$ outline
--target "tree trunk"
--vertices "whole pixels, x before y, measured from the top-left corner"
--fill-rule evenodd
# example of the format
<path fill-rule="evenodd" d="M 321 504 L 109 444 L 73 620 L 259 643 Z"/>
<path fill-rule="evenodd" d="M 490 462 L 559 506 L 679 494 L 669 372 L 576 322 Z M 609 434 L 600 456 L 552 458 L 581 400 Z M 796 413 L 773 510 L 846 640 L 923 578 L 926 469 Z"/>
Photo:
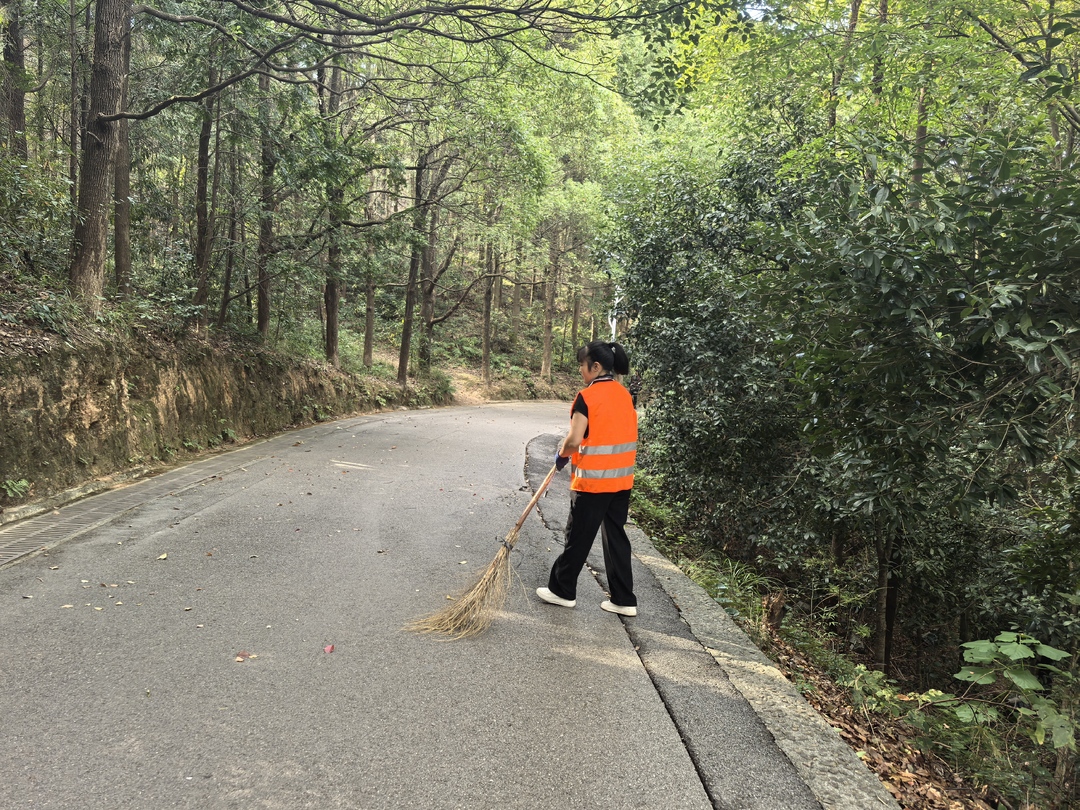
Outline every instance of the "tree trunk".
<path fill-rule="evenodd" d="M 271 282 L 269 270 L 269 262 L 272 251 L 274 216 L 276 206 L 274 191 L 274 176 L 277 162 L 274 152 L 273 136 L 270 128 L 269 99 L 270 80 L 268 75 L 260 74 L 259 81 L 263 113 L 261 141 L 260 227 L 257 254 L 257 328 L 262 340 L 269 338 L 271 306 Z"/>
<path fill-rule="evenodd" d="M 889 564 L 889 573 L 885 604 L 885 630 L 884 653 L 882 661 L 882 671 L 886 673 L 890 672 L 892 668 L 892 654 L 896 623 L 899 610 L 900 582 L 900 568 L 903 540 L 903 535 L 898 532 L 893 542 Z"/>
<path fill-rule="evenodd" d="M 130 28 L 131 0 L 98 0 L 94 32 L 94 51 L 87 132 L 83 142 L 78 200 L 79 221 L 73 237 L 73 257 L 70 269 L 70 284 L 75 295 L 83 300 L 93 312 L 100 311 L 105 277 L 109 211 L 114 182 L 113 172 L 118 140 L 118 122 L 103 121 L 102 117 L 114 115 L 120 111 L 123 82 L 123 58 L 124 40 Z"/>
<path fill-rule="evenodd" d="M 556 230 L 551 239 L 549 249 L 549 258 L 544 286 L 543 349 L 541 371 L 541 377 L 550 381 L 552 377 L 553 369 L 552 357 L 553 347 L 553 327 L 556 296 L 556 289 L 559 271 L 561 231 Z"/>
<path fill-rule="evenodd" d="M 485 260 L 483 269 L 486 275 L 484 289 L 482 324 L 482 380 L 485 385 L 489 385 L 491 380 L 490 364 L 491 354 L 491 334 L 492 308 L 494 289 L 494 248 L 489 241 L 485 249 Z"/>
<path fill-rule="evenodd" d="M 403 388 L 407 386 L 409 357 L 410 355 L 415 303 L 421 259 L 420 254 L 422 250 L 418 247 L 413 247 L 410 261 L 406 292 L 405 311 L 404 315 L 398 366 L 397 382 Z"/>
<path fill-rule="evenodd" d="M 854 36 L 855 31 L 858 23 L 862 0 L 851 0 L 850 14 L 847 29 L 844 36 L 842 47 L 836 66 L 833 72 L 828 109 L 828 130 L 832 130 L 836 127 L 837 111 L 839 100 L 839 92 L 846 68 L 846 63 Z"/>
<path fill-rule="evenodd" d="M 128 119 L 121 119 L 117 122 L 118 132 L 118 144 L 114 170 L 114 276 L 118 298 L 127 299 L 131 292 L 131 230 L 130 215 L 131 209 L 129 123 Z M 123 81 L 121 91 L 121 109 L 127 109 L 131 45 L 131 31 L 127 30 L 123 44 Z"/>
<path fill-rule="evenodd" d="M 409 357 L 410 356 L 416 294 L 423 249 L 420 245 L 414 243 L 411 252 L 406 292 L 405 308 L 399 356 L 397 382 L 403 388 L 407 386 Z M 414 197 L 416 208 L 414 220 L 414 229 L 418 236 L 425 235 L 426 212 L 423 204 L 424 198 L 424 186 L 428 155 L 423 151 L 419 156 L 414 176 Z"/>
<path fill-rule="evenodd" d="M 340 275 L 341 259 L 341 250 L 339 246 L 333 245 L 329 249 L 328 264 L 328 274 L 324 288 L 323 301 L 326 319 L 325 324 L 325 355 L 327 362 L 336 368 L 340 366 L 339 343 L 339 321 L 341 290 L 341 283 L 335 275 L 335 271 Z"/>
<path fill-rule="evenodd" d="M 78 225 L 78 161 L 80 145 L 80 100 L 79 67 L 84 61 L 80 52 L 76 22 L 77 16 L 77 0 L 69 0 L 68 13 L 68 43 L 70 58 L 68 97 L 69 109 L 68 126 L 70 139 L 69 164 L 69 190 L 72 214 L 71 225 L 73 232 Z"/>
<path fill-rule="evenodd" d="M 884 83 L 884 56 L 880 48 L 878 53 L 874 58 L 874 68 L 871 81 L 872 92 L 874 96 L 876 104 L 880 105 L 882 99 Z M 878 19 L 878 23 L 879 27 L 883 27 L 888 21 L 888 0 L 879 0 Z"/>
<path fill-rule="evenodd" d="M 230 151 L 227 168 L 230 183 L 228 225 L 228 244 L 226 252 L 221 300 L 216 323 L 218 329 L 223 329 L 227 322 L 228 313 L 232 295 L 231 289 L 235 260 L 235 247 L 237 243 L 239 184 L 238 162 L 234 151 Z"/>
<path fill-rule="evenodd" d="M 573 273 L 573 296 L 572 309 L 571 332 L 571 345 L 575 352 L 579 345 L 578 340 L 580 318 L 581 316 L 581 271 L 576 266 Z"/>
<path fill-rule="evenodd" d="M 886 618 L 887 612 L 886 607 L 888 587 L 889 561 L 891 553 L 891 538 L 882 537 L 879 532 L 875 537 L 874 541 L 877 563 L 877 578 L 875 594 L 875 624 L 874 641 L 872 651 L 873 663 L 875 668 L 883 671 L 886 654 Z"/>
<path fill-rule="evenodd" d="M 924 166 L 925 149 L 928 133 L 928 113 L 927 90 L 925 84 L 918 89 L 917 104 L 916 128 L 912 174 L 913 183 L 917 184 L 922 182 L 922 170 Z"/>
<path fill-rule="evenodd" d="M 341 228 L 345 218 L 344 205 L 344 190 L 340 179 L 334 178 L 328 182 L 327 194 L 329 222 L 327 268 L 327 274 L 324 290 L 324 305 L 326 317 L 325 342 L 325 358 L 334 367 L 340 367 L 339 343 L 340 323 L 340 305 L 342 278 L 342 267 Z M 336 127 L 343 89 L 343 76 L 341 66 L 336 64 L 330 69 L 329 94 L 326 107 L 327 119 L 325 134 L 327 153 L 333 154 L 337 146 Z M 335 38 L 334 45 L 338 47 L 341 43 L 340 38 Z"/>
<path fill-rule="evenodd" d="M 886 537 L 882 537 L 880 531 L 875 538 L 875 547 L 877 563 L 876 611 L 874 641 L 872 653 L 875 668 L 887 673 L 891 662 L 891 650 L 898 603 L 899 584 L 896 573 L 898 568 L 901 545 L 901 534 L 897 531 L 893 531 Z"/>
<path fill-rule="evenodd" d="M 254 311 L 252 293 L 252 287 L 249 269 L 248 254 L 247 221 L 246 216 L 240 216 L 238 224 L 238 245 L 241 253 L 240 258 L 240 266 L 242 270 L 243 308 L 243 323 L 249 326 L 253 325 L 253 317 Z M 234 205 L 238 205 L 238 200 L 234 200 Z"/>
<path fill-rule="evenodd" d="M 28 160 L 28 153 L 26 133 L 25 94 L 26 78 L 24 48 L 20 17 L 21 0 L 9 0 L 5 5 L 7 21 L 3 34 L 3 58 L 4 62 L 3 89 L 4 115 L 7 121 L 6 144 L 12 155 L 23 161 Z"/>
<path fill-rule="evenodd" d="M 513 286 L 510 317 L 510 341 L 512 345 L 516 344 L 520 330 L 522 286 L 519 280 L 521 269 L 523 245 L 519 242 L 515 242 L 514 253 L 514 272 L 510 279 Z"/>
<path fill-rule="evenodd" d="M 439 216 L 438 209 L 433 209 L 430 214 L 429 223 L 427 230 L 426 244 L 421 254 L 420 277 L 421 321 L 423 329 L 418 354 L 420 368 L 425 372 L 430 371 L 434 329 L 436 294 L 435 264 L 434 260 Z M 428 188 L 429 193 L 435 190 Z"/>
<path fill-rule="evenodd" d="M 510 333 L 510 340 L 511 344 L 516 344 L 520 329 L 521 299 L 521 286 L 516 279 L 512 279 L 513 290 L 511 304 Z"/>
<path fill-rule="evenodd" d="M 373 352 L 375 317 L 375 303 L 376 285 L 373 277 L 369 277 L 366 282 L 365 309 L 365 325 L 363 359 L 364 366 L 370 369 L 373 365 Z"/>
<path fill-rule="evenodd" d="M 200 328 L 205 327 L 208 322 L 209 276 L 213 227 L 208 204 L 209 187 L 210 144 L 213 127 L 216 96 L 212 95 L 203 100 L 201 114 L 202 118 L 197 148 L 196 185 L 195 211 L 196 215 L 196 227 L 194 256 L 195 268 L 195 292 L 193 304 L 197 311 L 196 321 Z M 216 55 L 216 40 L 212 39 L 209 49 L 208 87 L 217 84 Z"/>

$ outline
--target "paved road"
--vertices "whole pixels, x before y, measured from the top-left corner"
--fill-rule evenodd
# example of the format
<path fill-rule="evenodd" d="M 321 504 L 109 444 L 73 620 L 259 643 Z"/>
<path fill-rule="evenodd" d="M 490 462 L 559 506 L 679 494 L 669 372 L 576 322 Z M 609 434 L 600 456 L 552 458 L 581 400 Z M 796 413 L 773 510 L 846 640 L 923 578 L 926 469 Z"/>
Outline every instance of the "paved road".
<path fill-rule="evenodd" d="M 185 487 L 160 496 L 163 477 L 80 502 L 116 516 L 49 551 L 0 569 L 0 808 L 31 808 L 530 808 L 798 810 L 887 807 L 887 795 L 803 705 L 776 702 L 785 691 L 716 607 L 637 536 L 640 617 L 626 620 L 598 610 L 604 595 L 597 581 L 584 574 L 575 611 L 544 605 L 532 596 L 558 551 L 567 504 L 565 471 L 524 528 L 515 558 L 523 586 L 489 632 L 473 640 L 446 642 L 402 631 L 407 620 L 434 610 L 487 563 L 527 502 L 566 424 L 565 404 L 531 403 L 379 414 L 306 429 L 219 458 L 205 479 L 187 475 Z M 141 486 L 152 500 L 129 508 Z"/>

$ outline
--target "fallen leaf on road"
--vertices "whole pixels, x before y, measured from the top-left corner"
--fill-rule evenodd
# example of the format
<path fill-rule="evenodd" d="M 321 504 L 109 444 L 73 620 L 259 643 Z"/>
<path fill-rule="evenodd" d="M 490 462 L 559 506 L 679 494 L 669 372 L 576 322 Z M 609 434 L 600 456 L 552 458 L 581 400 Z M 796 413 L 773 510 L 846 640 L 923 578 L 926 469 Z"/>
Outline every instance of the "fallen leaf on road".
<path fill-rule="evenodd" d="M 94 610 L 97 611 L 103 611 L 104 608 L 102 607 L 95 607 Z"/>
<path fill-rule="evenodd" d="M 163 560 L 167 559 L 167 552 L 161 555 L 156 559 L 160 560 Z"/>
<path fill-rule="evenodd" d="M 24 595 L 23 598 L 26 599 L 31 599 L 34 597 L 31 595 Z"/>
<path fill-rule="evenodd" d="M 50 566 L 50 570 L 58 570 L 59 568 L 59 566 Z"/>
<path fill-rule="evenodd" d="M 334 652 L 335 647 L 332 643 L 323 648 L 324 653 L 328 654 Z"/>
<path fill-rule="evenodd" d="M 236 662 L 243 662 L 248 659 L 256 659 L 257 655 L 251 653 L 246 651 L 242 651 L 237 654 L 235 658 Z"/>
<path fill-rule="evenodd" d="M 64 609 L 68 609 L 73 608 L 73 605 L 71 604 L 66 604 L 61 606 L 63 610 Z"/>

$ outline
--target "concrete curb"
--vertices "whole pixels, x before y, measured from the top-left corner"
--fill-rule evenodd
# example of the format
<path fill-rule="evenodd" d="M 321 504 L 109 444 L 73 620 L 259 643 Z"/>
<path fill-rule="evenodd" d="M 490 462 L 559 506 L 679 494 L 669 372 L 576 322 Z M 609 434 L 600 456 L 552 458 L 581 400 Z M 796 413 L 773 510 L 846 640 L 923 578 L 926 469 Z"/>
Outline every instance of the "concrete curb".
<path fill-rule="evenodd" d="M 647 566 L 671 598 L 694 635 L 724 671 L 732 684 L 745 698 L 825 810 L 899 810 L 899 805 L 874 773 L 865 766 L 834 730 L 757 647 L 715 600 L 654 548 L 648 537 L 636 527 L 628 526 L 635 555 L 641 563 Z"/>

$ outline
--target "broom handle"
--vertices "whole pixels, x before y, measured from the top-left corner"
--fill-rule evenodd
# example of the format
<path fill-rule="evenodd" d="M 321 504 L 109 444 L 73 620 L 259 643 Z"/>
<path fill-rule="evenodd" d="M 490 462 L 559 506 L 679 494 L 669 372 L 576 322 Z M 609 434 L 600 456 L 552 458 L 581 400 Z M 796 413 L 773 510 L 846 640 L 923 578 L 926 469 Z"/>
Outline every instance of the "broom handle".
<path fill-rule="evenodd" d="M 514 535 L 519 531 L 530 513 L 552 480 L 557 471 L 557 467 L 553 466 L 526 507 L 520 518 L 512 531 Z"/>

